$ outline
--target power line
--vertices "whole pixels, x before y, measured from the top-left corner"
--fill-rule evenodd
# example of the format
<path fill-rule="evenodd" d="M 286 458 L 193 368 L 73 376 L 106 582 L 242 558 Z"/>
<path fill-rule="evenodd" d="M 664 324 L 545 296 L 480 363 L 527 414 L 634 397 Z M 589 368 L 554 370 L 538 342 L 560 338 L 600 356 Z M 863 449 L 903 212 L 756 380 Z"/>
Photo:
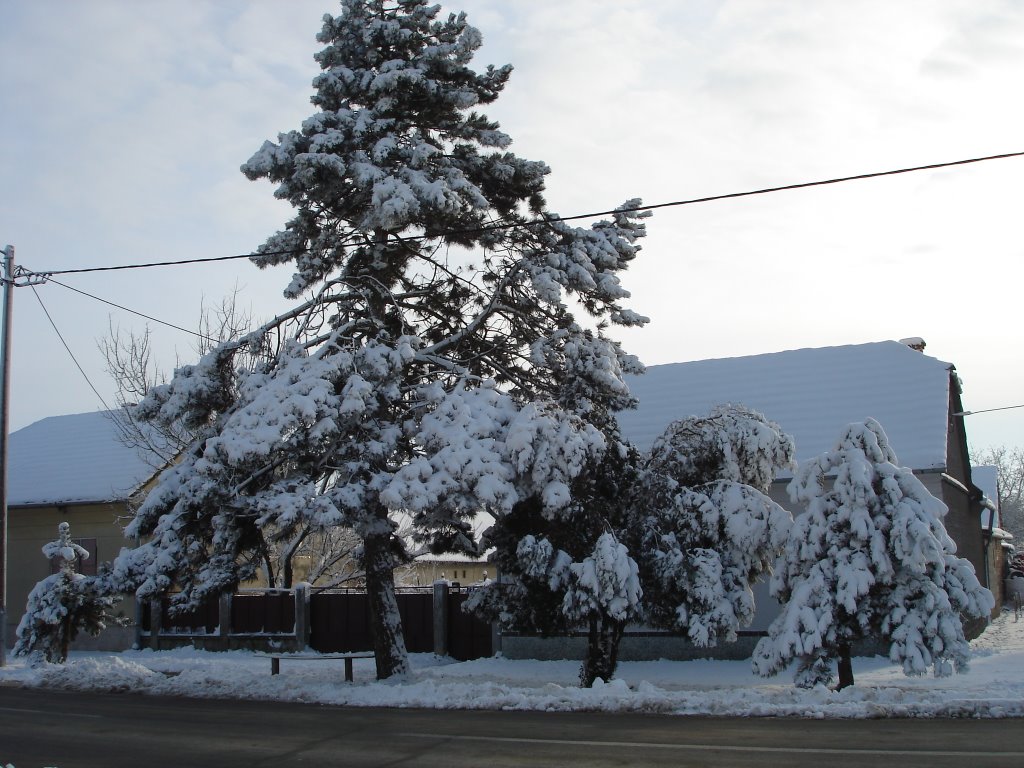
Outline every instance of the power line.
<path fill-rule="evenodd" d="M 1020 408 L 1024 408 L 1024 404 L 1016 405 L 972 411 L 968 410 L 954 413 L 953 416 L 966 416 L 997 411 Z"/>
<path fill-rule="evenodd" d="M 66 284 L 52 278 L 48 276 L 47 281 L 55 284 L 82 295 L 113 307 L 165 326 L 191 334 L 203 340 L 216 343 L 217 339 L 212 338 L 205 335 L 181 326 L 165 321 L 105 299 Z"/>
<path fill-rule="evenodd" d="M 107 411 L 113 410 L 107 404 L 102 396 L 93 384 L 73 353 L 51 316 L 36 289 L 35 285 L 30 285 L 43 311 L 57 335 L 67 352 L 89 386 Z"/>
<path fill-rule="evenodd" d="M 1024 152 L 1014 152 L 904 168 L 758 189 L 627 208 L 615 209 L 563 217 L 555 216 L 523 222 L 497 223 L 476 228 L 453 230 L 430 236 L 414 236 L 402 238 L 407 241 L 431 239 L 448 234 L 469 234 L 585 219 L 622 213 L 631 213 L 710 202 L 841 183 L 964 165 L 988 161 L 1024 156 Z M 30 273 L 41 276 L 127 270 L 248 259 L 255 257 L 303 253 L 312 250 L 307 247 L 283 250 L 181 260 L 58 270 L 44 270 Z"/>

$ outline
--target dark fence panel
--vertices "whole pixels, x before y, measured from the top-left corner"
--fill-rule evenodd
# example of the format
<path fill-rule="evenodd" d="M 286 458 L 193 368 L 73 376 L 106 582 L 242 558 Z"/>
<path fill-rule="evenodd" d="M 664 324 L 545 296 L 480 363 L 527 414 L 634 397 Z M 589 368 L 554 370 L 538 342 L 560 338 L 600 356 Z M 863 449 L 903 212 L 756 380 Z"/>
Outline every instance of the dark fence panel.
<path fill-rule="evenodd" d="M 429 653 L 434 651 L 433 624 L 433 596 L 432 591 L 419 591 L 415 592 L 401 592 L 396 595 L 402 622 L 403 630 L 407 651 L 414 653 Z"/>
<path fill-rule="evenodd" d="M 492 625 L 462 611 L 463 605 L 469 596 L 469 592 L 451 591 L 448 596 L 448 654 L 457 660 L 464 661 L 493 655 Z"/>
<path fill-rule="evenodd" d="M 233 595 L 231 603 L 231 629 L 233 634 L 255 634 L 259 633 L 286 634 L 294 633 L 295 619 L 295 595 L 290 591 L 270 591 L 268 592 L 246 593 Z"/>
<path fill-rule="evenodd" d="M 373 649 L 367 595 L 362 592 L 321 592 L 310 595 L 309 646 L 319 652 L 369 651 Z M 296 631 L 295 597 L 291 592 L 270 591 L 238 594 L 231 597 L 230 631 L 232 635 L 291 634 Z M 468 591 L 454 590 L 448 596 L 448 653 L 456 659 L 466 660 L 493 655 L 491 626 L 463 612 L 462 607 L 468 596 Z M 414 653 L 429 653 L 434 651 L 433 590 L 400 591 L 397 596 L 407 650 Z M 170 601 L 165 599 L 162 603 L 160 627 L 163 635 L 217 635 L 220 625 L 219 600 L 210 600 L 196 610 L 172 616 L 169 612 Z M 146 602 L 141 605 L 142 632 L 152 632 L 151 604 Z"/>
<path fill-rule="evenodd" d="M 324 592 L 312 594 L 310 600 L 310 647 L 319 652 L 371 651 L 374 645 L 369 630 L 369 605 L 365 593 L 332 593 Z"/>
<path fill-rule="evenodd" d="M 325 593 L 312 594 L 310 605 L 310 647 L 320 652 L 340 652 L 372 650 L 373 645 L 370 627 L 369 605 L 365 593 Z M 425 591 L 412 592 L 399 592 L 396 596 L 402 621 L 407 650 L 411 652 L 433 652 L 433 628 L 432 593 Z"/>
<path fill-rule="evenodd" d="M 213 634 L 217 632 L 219 625 L 219 601 L 215 598 L 206 601 L 193 611 L 170 613 L 171 601 L 166 598 L 161 601 L 161 631 L 167 633 L 176 633 Z"/>

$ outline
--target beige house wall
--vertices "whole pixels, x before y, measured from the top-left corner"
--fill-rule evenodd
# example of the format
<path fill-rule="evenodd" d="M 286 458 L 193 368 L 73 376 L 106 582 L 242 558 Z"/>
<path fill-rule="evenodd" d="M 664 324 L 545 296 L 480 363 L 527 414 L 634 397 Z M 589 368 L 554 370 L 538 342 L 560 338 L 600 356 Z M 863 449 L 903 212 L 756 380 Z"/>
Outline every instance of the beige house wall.
<path fill-rule="evenodd" d="M 50 564 L 41 551 L 43 545 L 57 538 L 60 522 L 69 522 L 73 539 L 96 539 L 97 562 L 109 561 L 115 557 L 122 548 L 131 544 L 123 535 L 122 529 L 126 522 L 127 508 L 124 502 L 119 503 L 30 507 L 13 507 L 8 510 L 8 577 L 6 638 L 10 647 L 16 642 L 15 630 L 24 613 L 29 593 L 36 584 L 51 573 Z M 118 650 L 130 647 L 134 639 L 134 627 L 111 627 L 98 637 L 81 636 L 73 647 L 77 649 L 95 649 Z M 133 620 L 135 615 L 134 602 L 124 600 L 116 611 Z"/>
<path fill-rule="evenodd" d="M 487 578 L 493 579 L 495 575 L 495 567 L 485 562 L 462 562 L 456 561 L 432 560 L 430 561 L 417 561 L 402 569 L 396 573 L 396 585 L 401 586 L 429 586 L 438 580 L 445 579 L 451 582 L 457 582 L 462 585 L 472 585 L 480 582 Z"/>

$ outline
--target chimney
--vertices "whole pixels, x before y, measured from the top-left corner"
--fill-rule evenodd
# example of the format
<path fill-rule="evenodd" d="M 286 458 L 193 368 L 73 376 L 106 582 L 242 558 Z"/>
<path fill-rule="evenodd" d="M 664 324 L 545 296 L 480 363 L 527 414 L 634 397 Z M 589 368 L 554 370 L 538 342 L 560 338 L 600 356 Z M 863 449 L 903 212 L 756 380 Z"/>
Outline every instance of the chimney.
<path fill-rule="evenodd" d="M 908 337 L 899 340 L 900 342 L 917 351 L 923 353 L 926 346 L 926 343 L 922 337 Z"/>

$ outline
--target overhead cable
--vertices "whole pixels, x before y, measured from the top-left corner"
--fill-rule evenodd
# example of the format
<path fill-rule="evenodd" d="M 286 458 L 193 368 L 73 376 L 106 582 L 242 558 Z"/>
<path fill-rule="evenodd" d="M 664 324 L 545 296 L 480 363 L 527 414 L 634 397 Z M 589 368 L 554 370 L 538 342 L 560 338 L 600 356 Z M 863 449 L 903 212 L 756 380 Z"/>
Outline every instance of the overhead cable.
<path fill-rule="evenodd" d="M 1011 409 L 1024 408 L 1024 404 L 1009 406 L 992 408 L 973 411 L 967 410 L 953 413 L 952 416 L 968 416 L 978 414 Z"/>
<path fill-rule="evenodd" d="M 828 179 L 690 199 L 626 208 L 614 209 L 570 216 L 551 216 L 524 222 L 501 222 L 474 228 L 451 230 L 434 235 L 403 237 L 407 241 L 432 239 L 449 234 L 469 234 L 593 218 L 624 213 L 631 213 L 710 202 L 841 183 L 943 168 L 1024 156 L 1024 152 L 1013 152 L 987 156 Z M 292 249 L 180 260 L 58 270 L 39 270 L 32 273 L 43 277 L 55 275 L 113 271 L 216 262 L 309 252 L 309 248 Z"/>
<path fill-rule="evenodd" d="M 47 280 L 69 290 L 113 307 L 127 312 L 159 324 L 187 333 L 191 334 L 203 340 L 216 343 L 218 340 L 195 331 L 154 317 L 102 298 L 54 279 L 48 276 Z"/>

